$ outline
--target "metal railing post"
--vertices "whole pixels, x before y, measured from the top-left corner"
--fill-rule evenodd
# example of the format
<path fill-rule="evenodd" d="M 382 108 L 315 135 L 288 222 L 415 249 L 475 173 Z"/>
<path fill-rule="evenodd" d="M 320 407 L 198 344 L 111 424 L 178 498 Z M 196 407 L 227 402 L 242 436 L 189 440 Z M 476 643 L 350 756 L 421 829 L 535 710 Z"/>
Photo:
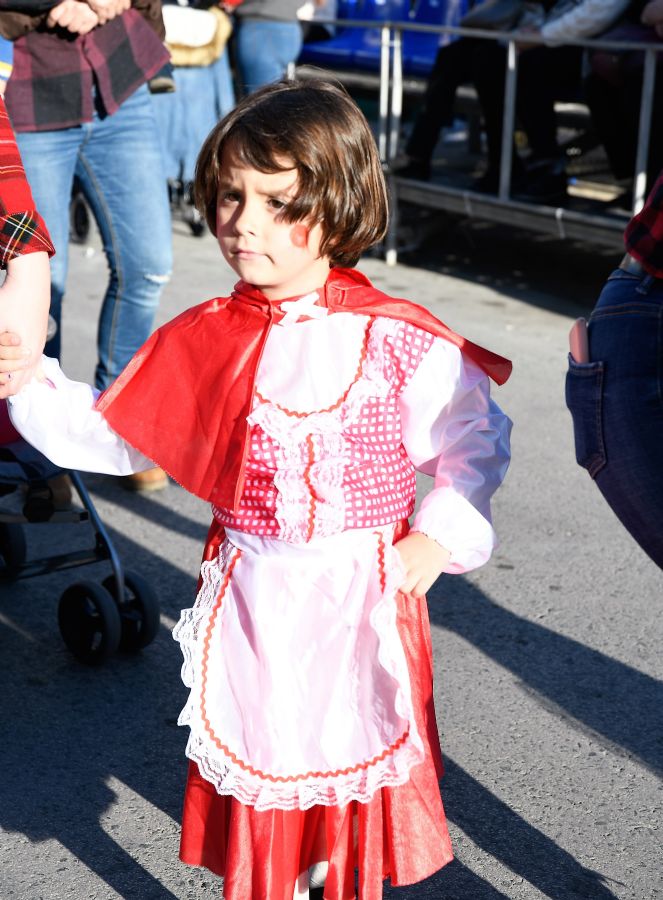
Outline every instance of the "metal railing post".
<path fill-rule="evenodd" d="M 403 101 L 402 30 L 396 26 L 393 33 L 392 52 L 391 106 L 390 111 L 390 124 L 387 161 L 389 165 L 397 155 L 401 124 Z"/>
<path fill-rule="evenodd" d="M 646 190 L 648 163 L 648 155 L 655 81 L 657 56 L 656 51 L 647 48 L 645 55 L 639 125 L 634 182 L 633 203 L 633 214 L 638 213 L 643 207 L 646 197 Z"/>
<path fill-rule="evenodd" d="M 397 155 L 402 115 L 403 91 L 402 44 L 402 31 L 397 26 L 393 32 L 390 80 L 390 109 L 389 136 L 386 161 L 387 165 L 387 177 L 391 204 L 389 224 L 385 242 L 385 261 L 390 267 L 397 264 L 397 239 L 399 212 L 398 207 L 398 193 L 396 189 L 390 172 L 390 168 L 393 160 Z"/>
<path fill-rule="evenodd" d="M 510 194 L 513 147 L 517 77 L 517 60 L 516 45 L 514 40 L 509 40 L 507 52 L 507 65 L 505 77 L 505 86 L 501 149 L 498 196 L 500 200 L 507 200 Z"/>
<path fill-rule="evenodd" d="M 378 140 L 378 148 L 381 161 L 386 163 L 388 156 L 389 85 L 390 81 L 390 59 L 391 29 L 389 25 L 384 25 L 381 30 L 380 59 L 379 111 Z"/>

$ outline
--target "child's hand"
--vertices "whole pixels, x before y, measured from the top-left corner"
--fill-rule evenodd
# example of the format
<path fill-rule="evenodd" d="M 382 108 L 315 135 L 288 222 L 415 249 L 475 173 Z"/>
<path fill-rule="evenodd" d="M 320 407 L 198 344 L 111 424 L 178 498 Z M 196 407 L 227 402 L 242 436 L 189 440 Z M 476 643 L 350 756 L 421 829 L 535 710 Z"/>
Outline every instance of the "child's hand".
<path fill-rule="evenodd" d="M 0 399 L 17 392 L 26 380 L 27 370 L 31 369 L 29 373 L 30 377 L 34 374 L 32 370 L 34 363 L 31 351 L 23 347 L 19 336 L 13 332 L 5 331 L 0 334 Z"/>
<path fill-rule="evenodd" d="M 443 547 L 434 540 L 419 532 L 411 532 L 394 545 L 400 554 L 406 570 L 406 578 L 400 588 L 401 593 L 417 598 L 422 597 L 430 588 L 446 567 L 450 558 L 450 552 Z"/>

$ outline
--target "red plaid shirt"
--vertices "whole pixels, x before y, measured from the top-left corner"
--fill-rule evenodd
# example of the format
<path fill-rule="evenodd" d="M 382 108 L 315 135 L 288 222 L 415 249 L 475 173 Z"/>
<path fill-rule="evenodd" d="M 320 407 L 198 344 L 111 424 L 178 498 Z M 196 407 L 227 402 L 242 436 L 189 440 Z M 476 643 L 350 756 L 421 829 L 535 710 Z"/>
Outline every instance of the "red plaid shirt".
<path fill-rule="evenodd" d="M 94 109 L 93 85 L 96 87 L 105 112 L 110 115 L 139 87 L 153 76 L 169 59 L 168 51 L 155 32 L 137 10 L 133 8 L 85 35 L 69 36 L 61 29 L 46 29 L 43 25 L 14 41 L 14 61 L 12 74 L 7 86 L 6 103 L 16 132 L 48 131 L 76 126 L 92 120 Z M 21 8 L 20 0 L 0 0 L 0 8 L 11 6 Z"/>
<path fill-rule="evenodd" d="M 650 274 L 658 278 L 663 278 L 663 173 L 660 174 L 642 210 L 634 217 L 626 228 L 625 237 L 625 244 L 628 253 L 640 262 L 644 269 Z"/>
<path fill-rule="evenodd" d="M 55 252 L 47 230 L 35 207 L 30 188 L 26 179 L 19 153 L 3 100 L 0 97 L 0 267 L 4 268 L 9 260 L 17 256 L 36 251 L 44 251 L 51 255 Z"/>

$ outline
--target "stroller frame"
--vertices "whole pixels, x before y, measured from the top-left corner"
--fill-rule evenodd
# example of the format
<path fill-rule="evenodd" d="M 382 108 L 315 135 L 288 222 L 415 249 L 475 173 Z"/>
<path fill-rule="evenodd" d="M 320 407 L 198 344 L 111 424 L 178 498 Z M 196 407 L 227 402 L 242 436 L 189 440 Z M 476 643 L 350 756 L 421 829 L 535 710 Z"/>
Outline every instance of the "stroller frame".
<path fill-rule="evenodd" d="M 0 447 L 0 495 L 11 493 L 22 483 L 28 485 L 28 494 L 21 513 L 10 512 L 0 506 L 0 585 L 104 561 L 110 561 L 111 573 L 100 585 L 91 580 L 79 581 L 67 587 L 60 597 L 58 608 L 59 628 L 65 644 L 78 660 L 89 665 L 98 665 L 110 657 L 116 650 L 137 651 L 151 643 L 158 631 L 160 623 L 159 603 L 155 591 L 143 577 L 125 569 L 110 537 L 78 472 L 59 469 L 38 454 L 47 466 L 43 468 L 21 461 L 21 447 L 28 448 L 22 441 Z M 90 524 L 94 533 L 94 545 L 89 548 L 53 554 L 36 560 L 26 561 L 26 543 L 22 525 L 27 524 L 86 523 Z M 60 475 L 68 475 L 84 509 L 57 510 L 43 495 L 30 502 L 30 487 L 48 489 L 48 479 Z M 5 480 L 2 476 L 2 462 L 9 462 L 26 473 L 27 477 L 23 482 L 15 477 Z M 37 453 L 29 447 L 31 455 Z"/>

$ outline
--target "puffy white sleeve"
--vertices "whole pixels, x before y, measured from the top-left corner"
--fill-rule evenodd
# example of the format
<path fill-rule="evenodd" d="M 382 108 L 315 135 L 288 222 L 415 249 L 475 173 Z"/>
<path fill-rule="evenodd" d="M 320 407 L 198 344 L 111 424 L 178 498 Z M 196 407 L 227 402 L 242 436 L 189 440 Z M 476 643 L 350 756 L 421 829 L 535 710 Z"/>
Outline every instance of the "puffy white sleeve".
<path fill-rule="evenodd" d="M 124 475 L 150 468 L 155 464 L 129 445 L 111 429 L 102 416 L 94 407 L 99 392 L 89 385 L 69 380 L 60 369 L 58 361 L 44 356 L 41 362 L 47 382 L 32 381 L 17 394 L 9 398 L 9 411 L 12 422 L 24 439 L 57 465 L 64 468 L 118 475 Z"/>
<path fill-rule="evenodd" d="M 629 5 L 630 0 L 582 0 L 573 4 L 569 4 L 559 15 L 555 15 L 554 10 L 541 29 L 541 34 L 546 42 L 555 43 L 562 43 L 566 40 L 588 38 L 599 35 L 613 24 L 626 9 Z"/>
<path fill-rule="evenodd" d="M 434 486 L 423 501 L 413 523 L 412 530 L 425 533 L 451 552 L 450 561 L 445 571 L 459 574 L 480 566 L 488 560 L 496 543 L 496 537 L 491 524 L 490 503 L 492 495 L 504 479 L 510 458 L 510 420 L 490 398 L 488 377 L 472 362 L 464 358 L 458 348 L 447 341 L 437 338 L 422 360 L 400 398 L 403 442 L 408 455 L 418 470 L 434 478 Z"/>

